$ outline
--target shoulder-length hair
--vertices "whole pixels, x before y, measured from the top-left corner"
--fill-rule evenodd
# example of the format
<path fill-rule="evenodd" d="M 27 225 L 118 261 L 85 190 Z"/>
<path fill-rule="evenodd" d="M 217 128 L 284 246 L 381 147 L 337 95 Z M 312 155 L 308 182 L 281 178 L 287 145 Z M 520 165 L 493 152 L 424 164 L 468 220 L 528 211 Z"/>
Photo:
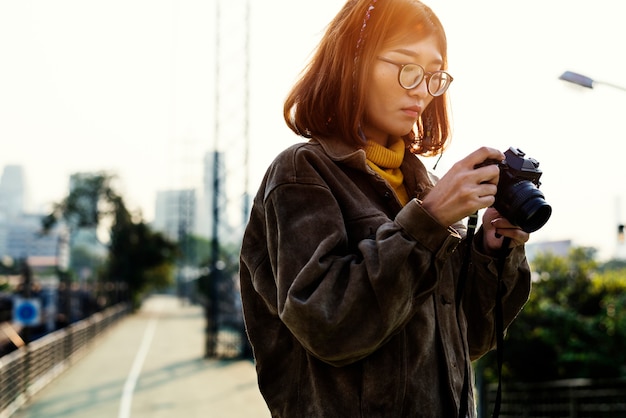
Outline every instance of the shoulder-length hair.
<path fill-rule="evenodd" d="M 304 137 L 337 137 L 363 148 L 364 142 L 359 128 L 364 116 L 367 82 L 372 64 L 381 49 L 388 44 L 416 34 L 425 37 L 434 36 L 443 59 L 442 70 L 447 69 L 447 42 L 445 32 L 440 21 L 430 8 L 417 0 L 349 0 L 330 23 L 311 60 L 285 100 L 284 107 L 284 117 L 287 124 L 295 133 Z M 414 153 L 427 156 L 439 154 L 446 146 L 449 138 L 450 128 L 447 93 L 441 96 L 434 97 L 413 128 L 404 138 L 410 150 Z"/>

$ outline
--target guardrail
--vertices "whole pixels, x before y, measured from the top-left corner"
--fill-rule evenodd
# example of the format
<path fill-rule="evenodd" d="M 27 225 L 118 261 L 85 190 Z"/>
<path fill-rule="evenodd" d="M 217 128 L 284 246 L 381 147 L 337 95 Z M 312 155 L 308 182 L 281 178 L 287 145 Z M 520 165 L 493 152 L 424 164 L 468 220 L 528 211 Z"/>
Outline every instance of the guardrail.
<path fill-rule="evenodd" d="M 85 354 L 86 350 L 93 341 L 112 325 L 131 311 L 128 304 L 119 304 L 36 340 L 23 347 L 0 358 L 0 418 L 8 418 L 31 397 L 48 384 L 62 372 Z"/>
<path fill-rule="evenodd" d="M 502 387 L 502 401 L 500 417 L 523 418 L 561 417 L 584 418 L 621 418 L 626 417 L 626 379 L 607 379 L 603 380 L 583 379 L 572 379 L 548 382 L 507 384 Z M 489 412 L 493 410 L 493 402 L 496 395 L 497 385 L 490 385 L 487 395 L 487 399 L 489 403 Z"/>

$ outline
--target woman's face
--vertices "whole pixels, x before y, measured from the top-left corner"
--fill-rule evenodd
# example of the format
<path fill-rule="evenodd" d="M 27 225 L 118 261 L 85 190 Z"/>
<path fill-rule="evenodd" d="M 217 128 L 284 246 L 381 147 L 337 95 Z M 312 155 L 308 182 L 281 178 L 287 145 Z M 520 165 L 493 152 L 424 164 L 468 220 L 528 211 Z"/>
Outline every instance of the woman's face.
<path fill-rule="evenodd" d="M 424 68 L 427 73 L 440 70 L 443 62 L 442 56 L 437 46 L 436 38 L 431 36 L 417 40 L 403 42 L 382 50 L 377 55 L 383 59 L 376 59 L 372 67 L 372 71 L 368 81 L 365 114 L 365 119 L 361 126 L 366 138 L 385 146 L 390 138 L 395 138 L 408 134 L 424 110 L 434 98 L 428 93 L 426 79 L 413 89 L 407 90 L 400 85 L 398 79 L 400 67 L 385 60 L 400 64 L 418 64 Z"/>

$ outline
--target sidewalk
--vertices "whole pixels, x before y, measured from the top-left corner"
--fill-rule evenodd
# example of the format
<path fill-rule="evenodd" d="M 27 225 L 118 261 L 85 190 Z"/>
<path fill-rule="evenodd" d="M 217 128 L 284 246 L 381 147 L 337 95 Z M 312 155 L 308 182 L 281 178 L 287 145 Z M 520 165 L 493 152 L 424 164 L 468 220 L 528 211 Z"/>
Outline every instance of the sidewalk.
<path fill-rule="evenodd" d="M 91 347 L 87 355 L 40 392 L 17 412 L 11 418 L 117 418 L 224 417 L 269 418 L 270 414 L 258 390 L 253 362 L 245 360 L 229 361 L 203 358 L 205 321 L 200 306 L 183 305 L 176 297 L 160 295 L 147 300 L 139 313 L 124 319 L 110 330 Z"/>

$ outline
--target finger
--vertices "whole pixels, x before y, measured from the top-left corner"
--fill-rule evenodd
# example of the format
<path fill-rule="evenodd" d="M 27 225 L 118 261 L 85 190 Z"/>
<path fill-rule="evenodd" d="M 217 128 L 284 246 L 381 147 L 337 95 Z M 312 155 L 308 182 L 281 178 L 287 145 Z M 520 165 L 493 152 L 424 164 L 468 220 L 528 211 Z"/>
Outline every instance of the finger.
<path fill-rule="evenodd" d="M 518 228 L 497 228 L 495 231 L 496 238 L 505 237 L 510 238 L 512 242 L 511 243 L 511 247 L 525 244 L 529 239 L 529 234 Z"/>
<path fill-rule="evenodd" d="M 475 151 L 470 154 L 467 158 L 471 162 L 473 166 L 484 163 L 486 161 L 490 160 L 497 161 L 501 161 L 506 158 L 504 154 L 500 151 L 494 148 L 486 147 L 481 147 Z"/>
<path fill-rule="evenodd" d="M 477 187 L 476 192 L 478 194 L 479 198 L 486 197 L 494 197 L 494 199 L 497 192 L 497 185 L 496 185 L 492 183 L 482 183 Z"/>
<path fill-rule="evenodd" d="M 495 227 L 496 228 L 503 228 L 501 229 L 510 228 L 518 228 L 517 226 L 513 224 L 507 219 L 503 217 L 499 216 L 500 217 L 496 217 L 490 221 L 491 225 Z"/>
<path fill-rule="evenodd" d="M 483 217 L 483 224 L 491 226 L 493 226 L 492 221 L 500 217 L 502 216 L 498 212 L 495 208 L 491 207 L 490 207 L 484 212 Z"/>
<path fill-rule="evenodd" d="M 477 177 L 477 183 L 489 183 L 494 185 L 498 185 L 500 170 L 497 165 L 488 165 L 486 166 L 479 167 L 475 169 L 475 173 Z"/>

